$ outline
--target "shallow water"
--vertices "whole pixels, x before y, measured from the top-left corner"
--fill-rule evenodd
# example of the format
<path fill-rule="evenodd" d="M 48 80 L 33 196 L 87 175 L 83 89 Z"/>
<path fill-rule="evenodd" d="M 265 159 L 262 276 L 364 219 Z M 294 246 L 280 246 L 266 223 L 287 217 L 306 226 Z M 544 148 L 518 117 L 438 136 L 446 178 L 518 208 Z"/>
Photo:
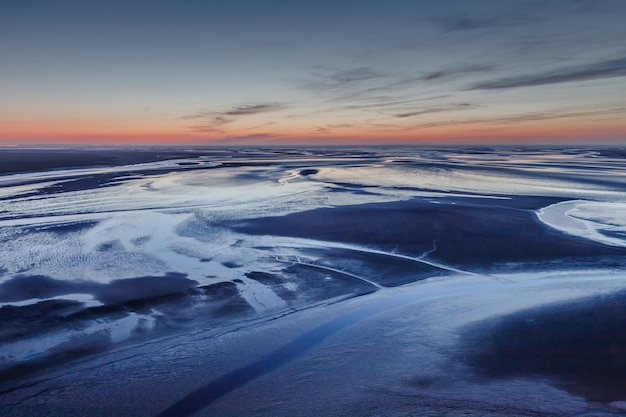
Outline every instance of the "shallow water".
<path fill-rule="evenodd" d="M 392 291 L 402 293 L 408 284 L 480 278 L 508 283 L 566 271 L 588 271 L 593 276 L 626 272 L 626 174 L 626 152 L 620 149 L 476 147 L 422 148 L 382 148 L 236 149 L 151 150 L 107 150 L 80 157 L 86 164 L 79 166 L 72 152 L 36 152 L 37 167 L 20 166 L 0 175 L 0 369 L 3 392 L 10 392 L 38 375 L 46 375 L 68 364 L 168 337 L 185 337 L 190 333 L 263 323 L 301 311 L 322 308 L 367 294 Z M 214 381 L 231 381 L 232 392 L 247 382 L 242 373 L 260 376 L 317 347 L 323 340 L 355 323 L 356 316 L 345 322 L 339 316 L 276 347 L 275 353 L 242 364 Z M 556 300 L 592 296 L 595 290 L 570 279 L 571 272 L 565 272 Z M 14 151 L 27 156 L 28 150 L 0 150 L 0 160 L 15 160 Z M 204 382 L 203 396 L 214 397 L 211 382 Z M 610 285 L 600 292 L 618 291 L 622 287 Z M 483 307 L 494 302 L 486 292 Z"/>

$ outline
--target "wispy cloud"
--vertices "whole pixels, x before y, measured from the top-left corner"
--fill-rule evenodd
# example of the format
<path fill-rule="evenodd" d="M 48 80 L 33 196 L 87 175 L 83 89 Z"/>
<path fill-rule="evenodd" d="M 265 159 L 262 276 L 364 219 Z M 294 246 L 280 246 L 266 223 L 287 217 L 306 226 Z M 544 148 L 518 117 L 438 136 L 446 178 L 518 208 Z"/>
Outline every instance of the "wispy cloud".
<path fill-rule="evenodd" d="M 471 86 L 466 90 L 482 90 L 505 89 L 523 87 L 528 87 L 552 84 L 607 78 L 626 76 L 626 58 L 607 61 L 587 65 L 570 68 L 566 68 L 540 73 L 531 74 L 513 77 L 502 78 L 498 80 L 478 83 Z"/>
<path fill-rule="evenodd" d="M 188 127 L 191 132 L 216 133 L 225 134 L 225 132 L 221 127 L 228 124 L 236 122 L 238 118 L 264 113 L 278 111 L 286 108 L 285 104 L 277 103 L 263 103 L 261 104 L 252 104 L 238 105 L 226 110 L 216 111 L 207 111 L 203 110 L 198 112 L 180 117 L 183 120 L 199 120 L 197 124 Z"/>
<path fill-rule="evenodd" d="M 594 13 L 604 13 L 610 10 L 609 2 L 602 0 L 554 0 L 549 2 L 539 1 L 531 1 L 507 2 L 499 2 L 498 7 L 489 7 L 485 4 L 467 2 L 468 6 L 464 8 L 441 14 L 428 19 L 434 23 L 444 32 L 457 32 L 487 30 L 501 30 L 519 26 L 545 22 L 569 15 L 588 15 Z"/>
<path fill-rule="evenodd" d="M 222 118 L 229 116 L 243 116 L 276 111 L 284 109 L 286 105 L 279 103 L 264 103 L 260 104 L 248 104 L 233 106 L 231 109 L 218 111 L 201 111 L 191 114 L 182 116 L 181 119 L 187 120 L 192 119 L 200 119 L 209 117 Z"/>
<path fill-rule="evenodd" d="M 405 118 L 423 115 L 425 114 L 447 112 L 463 110 L 471 109 L 479 106 L 474 104 L 466 103 L 459 103 L 446 106 L 425 108 L 413 111 L 402 113 L 393 115 L 398 118 Z"/>
<path fill-rule="evenodd" d="M 354 69 L 339 71 L 332 74 L 328 75 L 328 78 L 338 83 L 349 83 L 368 80 L 375 78 L 379 78 L 383 76 L 383 75 L 379 73 L 368 67 L 359 67 Z"/>
<path fill-rule="evenodd" d="M 460 11 L 431 18 L 430 20 L 436 24 L 442 31 L 447 32 L 472 31 L 486 29 L 496 29 L 505 28 L 537 22 L 543 19 L 524 10 L 508 10 L 497 13 L 483 13 L 481 16 L 477 10 L 471 12 L 467 11 Z"/>
<path fill-rule="evenodd" d="M 429 81 L 441 79 L 445 79 L 456 76 L 475 73 L 479 73 L 490 72 L 496 69 L 496 65 L 467 65 L 453 68 L 449 68 L 431 72 L 424 75 L 420 78 L 425 81 Z"/>
<path fill-rule="evenodd" d="M 344 110 L 373 110 L 398 109 L 395 111 L 401 111 L 411 106 L 423 105 L 424 102 L 436 102 L 443 99 L 453 97 L 453 94 L 443 94 L 441 95 L 432 95 L 420 98 L 416 98 L 412 95 L 394 96 L 376 96 L 355 100 L 351 103 L 338 105 L 328 109 L 328 112 L 332 112 Z"/>
<path fill-rule="evenodd" d="M 610 116 L 619 117 L 626 114 L 626 107 L 613 107 L 594 110 L 587 110 L 557 109 L 552 111 L 542 112 L 532 112 L 507 116 L 461 120 L 452 120 L 437 122 L 425 123 L 412 126 L 413 129 L 418 128 L 422 129 L 455 125 L 471 125 L 475 124 L 488 126 L 491 125 L 505 125 L 547 120 L 569 118 L 578 118 L 600 116 Z"/>
<path fill-rule="evenodd" d="M 311 73 L 311 78 L 304 82 L 300 82 L 299 87 L 309 92 L 313 92 L 321 99 L 326 107 L 323 113 L 347 110 L 402 112 L 410 105 L 422 101 L 432 101 L 451 96 L 448 94 L 433 94 L 431 89 L 417 89 L 430 81 L 437 78 L 451 77 L 455 74 L 488 70 L 487 66 L 469 66 L 461 68 L 456 68 L 443 70 L 437 73 L 428 73 L 424 75 L 401 74 L 385 73 L 370 67 L 358 67 L 341 70 L 334 70 L 324 67 L 319 67 Z"/>
<path fill-rule="evenodd" d="M 214 117 L 201 116 L 206 119 L 197 124 L 190 126 L 189 130 L 193 132 L 212 133 L 219 133 L 223 134 L 224 130 L 219 127 L 233 122 L 233 120 L 225 118 L 221 116 L 212 116 Z M 200 117 L 193 117 L 193 119 L 199 119 Z"/>
<path fill-rule="evenodd" d="M 386 108 L 424 100 L 434 100 L 451 96 L 451 93 L 434 95 L 433 91 L 440 91 L 441 86 L 432 87 L 434 82 L 472 74 L 478 74 L 494 71 L 498 65 L 479 63 L 475 64 L 467 63 L 418 74 L 382 72 L 370 67 L 359 67 L 342 70 L 331 70 L 325 67 L 317 68 L 312 74 L 311 79 L 300 83 L 299 87 L 310 92 L 314 92 L 327 103 L 338 105 L 330 110 L 342 109 L 346 110 Z"/>
<path fill-rule="evenodd" d="M 368 81 L 385 77 L 386 75 L 379 72 L 369 67 L 358 67 L 340 70 L 324 67 L 316 67 L 312 74 L 314 78 L 303 83 L 305 89 L 317 91 L 339 91 L 350 90 L 356 88 L 362 88 Z"/>
<path fill-rule="evenodd" d="M 266 104 L 248 105 L 244 105 L 236 106 L 231 110 L 224 112 L 224 115 L 229 116 L 234 116 L 251 115 L 255 114 L 271 112 L 283 109 L 285 107 L 281 104 L 277 103 L 264 103 Z"/>

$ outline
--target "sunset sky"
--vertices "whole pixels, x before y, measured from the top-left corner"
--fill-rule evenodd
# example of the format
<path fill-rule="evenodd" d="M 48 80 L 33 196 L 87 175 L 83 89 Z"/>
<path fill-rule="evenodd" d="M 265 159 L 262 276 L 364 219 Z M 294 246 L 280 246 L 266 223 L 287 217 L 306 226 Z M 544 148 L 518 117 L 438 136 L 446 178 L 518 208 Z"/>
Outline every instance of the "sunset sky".
<path fill-rule="evenodd" d="M 189 1 L 5 0 L 0 2 L 0 143 L 217 144 L 452 143 L 626 143 L 626 0 L 470 0 L 243 1 L 237 0 Z"/>

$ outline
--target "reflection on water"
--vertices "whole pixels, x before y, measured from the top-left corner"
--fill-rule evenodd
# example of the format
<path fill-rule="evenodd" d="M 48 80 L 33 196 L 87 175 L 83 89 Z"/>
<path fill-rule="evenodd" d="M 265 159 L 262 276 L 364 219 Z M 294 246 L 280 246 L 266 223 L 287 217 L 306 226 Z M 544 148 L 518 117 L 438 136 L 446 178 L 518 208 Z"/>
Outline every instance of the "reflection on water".
<path fill-rule="evenodd" d="M 90 352 L 117 344 L 200 327 L 216 327 L 247 320 L 261 320 L 421 280 L 453 274 L 472 276 L 502 270 L 572 266 L 623 267 L 626 217 L 620 215 L 626 202 L 626 152 L 619 149 L 550 149 L 475 147 L 381 148 L 317 148 L 303 149 L 192 149 L 175 152 L 167 159 L 152 150 L 153 160 L 140 151 L 118 151 L 125 163 L 92 167 L 60 162 L 56 166 L 37 153 L 43 170 L 0 174 L 0 313 L 4 326 L 1 330 L 0 370 L 33 360 L 51 360 L 61 353 Z M 236 371 L 253 376 L 284 363 L 359 318 L 350 315 L 324 325 L 253 366 Z M 220 388 L 210 387 L 201 395 L 212 398 L 237 383 L 223 380 Z"/>
<path fill-rule="evenodd" d="M 379 301 L 374 304 L 363 307 L 338 317 L 307 332 L 258 360 L 243 367 L 234 370 L 206 384 L 184 397 L 161 413 L 156 417 L 187 417 L 208 406 L 221 397 L 246 384 L 288 363 L 339 331 L 360 321 L 377 314 L 415 302 L 415 297 L 412 293 L 390 299 Z"/>

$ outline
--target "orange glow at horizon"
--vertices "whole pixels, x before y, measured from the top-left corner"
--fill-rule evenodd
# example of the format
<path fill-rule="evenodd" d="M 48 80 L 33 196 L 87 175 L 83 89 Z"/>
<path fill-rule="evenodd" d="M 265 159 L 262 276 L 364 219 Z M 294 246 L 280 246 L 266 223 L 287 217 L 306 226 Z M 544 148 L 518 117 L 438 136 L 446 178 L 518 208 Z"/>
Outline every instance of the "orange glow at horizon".
<path fill-rule="evenodd" d="M 2 74 L 0 78 L 0 144 L 27 143 L 221 145 L 287 144 L 522 143 L 626 143 L 626 56 L 624 51 L 626 2 L 608 2 L 612 6 L 588 8 L 575 1 L 545 2 L 526 9 L 513 2 L 420 2 L 403 2 L 403 7 L 386 7 L 370 2 L 323 3 L 292 2 L 288 4 L 251 2 L 245 7 L 227 2 L 217 7 L 210 2 L 194 2 L 184 7 L 166 2 L 125 2 L 121 10 L 109 2 L 43 2 L 3 2 L 0 15 Z M 142 19 L 128 18 L 130 10 Z"/>
<path fill-rule="evenodd" d="M 541 143 L 574 141 L 575 142 L 613 142 L 626 140 L 624 123 L 614 123 L 597 126 L 578 122 L 564 125 L 558 123 L 529 126 L 495 126 L 491 125 L 451 126 L 405 131 L 398 129 L 382 129 L 378 130 L 353 128 L 321 133 L 307 127 L 300 130 L 275 129 L 257 134 L 248 130 L 240 131 L 233 130 L 226 135 L 190 132 L 179 129 L 154 129 L 103 127 L 98 129 L 64 128 L 53 129 L 48 126 L 26 130 L 19 129 L 2 131 L 0 143 L 115 144 L 172 144 L 255 144 L 313 144 L 317 143 L 324 144 L 367 144 L 474 143 Z"/>
<path fill-rule="evenodd" d="M 210 125 L 206 132 L 193 131 L 194 126 L 187 118 L 168 115 L 158 117 L 152 114 L 131 115 L 110 114 L 99 117 L 93 115 L 78 117 L 54 117 L 50 115 L 37 120 L 0 121 L 0 143 L 132 144 L 197 144 L 235 144 L 368 144 L 509 143 L 591 142 L 605 142 L 612 143 L 626 140 L 626 119 L 613 115 L 604 118 L 578 117 L 560 117 L 535 120 L 498 115 L 490 118 L 483 112 L 464 119 L 460 118 L 451 120 L 431 118 L 427 121 L 419 119 L 401 119 L 394 123 L 360 123 L 355 115 L 293 118 L 279 116 L 272 118 L 265 114 L 249 116 L 244 120 L 231 122 L 213 129 Z"/>

